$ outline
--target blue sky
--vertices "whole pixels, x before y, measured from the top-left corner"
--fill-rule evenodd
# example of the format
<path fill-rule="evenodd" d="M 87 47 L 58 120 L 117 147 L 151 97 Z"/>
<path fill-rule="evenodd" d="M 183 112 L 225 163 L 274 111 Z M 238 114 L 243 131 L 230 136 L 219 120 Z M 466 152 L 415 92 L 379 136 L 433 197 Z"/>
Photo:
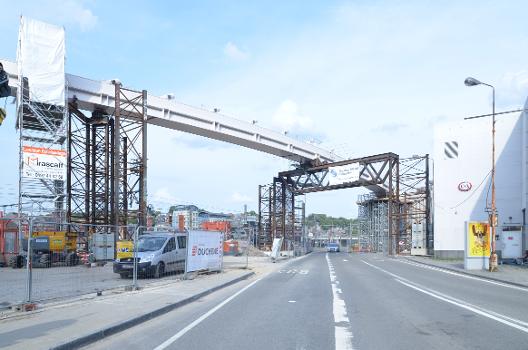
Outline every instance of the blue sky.
<path fill-rule="evenodd" d="M 1 58 L 15 60 L 19 14 L 66 27 L 67 72 L 95 79 L 119 78 L 126 86 L 146 90 L 155 95 L 173 92 L 179 101 L 209 109 L 218 108 L 225 114 L 247 121 L 257 120 L 260 125 L 303 138 L 320 140 L 322 146 L 348 157 L 358 157 L 390 151 L 406 156 L 432 153 L 434 124 L 490 111 L 490 92 L 483 87 L 466 88 L 462 83 L 469 74 L 497 86 L 497 110 L 520 107 L 524 103 L 528 90 L 527 6 L 523 1 L 268 1 L 257 2 L 223 1 L 106 1 L 45 0 L 41 1 L 0 1 Z M 269 182 L 277 171 L 288 169 L 287 161 L 230 145 L 160 128 L 149 128 L 149 199 L 162 208 L 172 203 L 193 203 L 211 210 L 241 211 L 243 203 L 256 210 L 258 185 Z M 13 200 L 17 179 L 16 150 L 17 140 L 12 115 L 0 128 L 0 146 L 3 152 L 4 171 L 0 175 L 0 204 Z M 307 211 L 340 216 L 356 216 L 355 200 L 359 189 L 308 195 Z M 168 149 L 174 161 L 169 164 L 163 159 Z"/>

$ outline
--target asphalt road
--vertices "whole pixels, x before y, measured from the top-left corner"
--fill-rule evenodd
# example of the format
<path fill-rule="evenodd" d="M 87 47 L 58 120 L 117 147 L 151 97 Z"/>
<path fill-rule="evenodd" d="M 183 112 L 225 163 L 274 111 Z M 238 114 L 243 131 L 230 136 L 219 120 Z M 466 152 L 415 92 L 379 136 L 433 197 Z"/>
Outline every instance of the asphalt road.
<path fill-rule="evenodd" d="M 528 349 L 528 290 L 428 268 L 402 260 L 387 259 L 381 256 L 340 253 L 312 253 L 263 278 L 244 281 L 170 313 L 89 346 L 94 349 L 277 349 Z"/>

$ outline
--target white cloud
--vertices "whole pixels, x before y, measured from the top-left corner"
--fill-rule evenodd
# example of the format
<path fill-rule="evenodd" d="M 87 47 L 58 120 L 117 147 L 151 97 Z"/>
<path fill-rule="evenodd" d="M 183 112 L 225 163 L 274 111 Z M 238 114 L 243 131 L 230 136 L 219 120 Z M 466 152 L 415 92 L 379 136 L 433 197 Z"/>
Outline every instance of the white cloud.
<path fill-rule="evenodd" d="M 67 31 L 69 26 L 77 27 L 82 31 L 88 31 L 96 27 L 99 19 L 85 3 L 87 1 L 77 0 L 45 0 L 36 2 L 24 1 L 20 3 L 20 10 L 23 15 L 39 20 L 51 23 L 57 25 L 62 25 L 66 26 Z"/>
<path fill-rule="evenodd" d="M 518 107 L 523 105 L 528 94 L 528 70 L 519 70 L 521 71 L 510 73 L 506 73 L 500 82 L 497 88 L 497 105 L 502 107 L 500 108 L 511 108 Z"/>
<path fill-rule="evenodd" d="M 149 203 L 153 203 L 157 206 L 166 207 L 172 205 L 173 205 L 179 202 L 178 198 L 171 194 L 169 189 L 166 187 L 161 187 L 163 188 L 158 188 L 153 194 L 149 195 Z"/>
<path fill-rule="evenodd" d="M 313 120 L 308 117 L 302 116 L 299 111 L 298 105 L 293 100 L 287 99 L 282 102 L 277 109 L 273 116 L 272 121 L 274 127 L 280 128 L 282 131 L 295 132 L 311 131 L 313 128 Z"/>
<path fill-rule="evenodd" d="M 253 203 L 255 199 L 249 196 L 241 194 L 238 192 L 234 192 L 231 196 L 231 202 L 238 203 Z"/>
<path fill-rule="evenodd" d="M 243 51 L 237 47 L 234 43 L 230 42 L 228 42 L 224 47 L 224 53 L 228 58 L 233 60 L 236 61 L 241 61 L 245 60 L 249 57 L 248 53 Z"/>
<path fill-rule="evenodd" d="M 77 24 L 82 31 L 88 31 L 94 28 L 98 22 L 98 18 L 93 14 L 91 10 L 86 7 L 83 3 L 83 1 L 73 0 L 66 1 L 54 1 L 56 5 L 55 8 L 57 12 L 57 16 L 62 23 L 66 23 Z"/>

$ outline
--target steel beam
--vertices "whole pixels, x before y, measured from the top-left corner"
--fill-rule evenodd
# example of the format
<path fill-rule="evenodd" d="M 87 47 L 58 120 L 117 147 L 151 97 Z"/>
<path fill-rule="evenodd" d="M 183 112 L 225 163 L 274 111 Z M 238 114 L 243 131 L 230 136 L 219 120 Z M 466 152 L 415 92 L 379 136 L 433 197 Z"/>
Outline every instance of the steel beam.
<path fill-rule="evenodd" d="M 328 163 L 342 159 L 333 153 L 309 143 L 297 140 L 281 133 L 264 128 L 252 123 L 229 117 L 220 113 L 190 106 L 165 97 L 149 96 L 147 105 L 148 113 L 148 123 L 238 145 L 284 158 L 301 163 L 314 160 Z M 116 105 L 113 81 L 98 81 L 66 73 L 66 80 L 68 84 L 68 97 L 70 101 L 77 99 L 80 109 L 90 111 L 101 109 L 105 110 L 107 114 L 112 114 Z M 16 92 L 18 76 L 16 63 L 5 60 L 0 60 L 9 74 L 12 90 Z M 134 109 L 130 106 L 129 112 Z"/>

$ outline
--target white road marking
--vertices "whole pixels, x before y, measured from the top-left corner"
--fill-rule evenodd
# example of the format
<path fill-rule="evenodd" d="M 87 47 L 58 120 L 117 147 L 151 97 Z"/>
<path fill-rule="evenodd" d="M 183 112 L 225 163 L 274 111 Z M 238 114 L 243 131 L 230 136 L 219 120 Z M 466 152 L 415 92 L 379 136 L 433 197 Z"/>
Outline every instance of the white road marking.
<path fill-rule="evenodd" d="M 348 260 L 347 259 L 343 259 L 344 262 L 348 262 Z"/>
<path fill-rule="evenodd" d="M 278 270 L 278 273 L 283 274 L 304 274 L 304 275 L 309 273 L 309 270 L 301 270 L 291 269 L 289 270 Z"/>
<path fill-rule="evenodd" d="M 197 319 L 170 338 L 155 348 L 154 350 L 161 350 L 166 348 L 169 346 L 203 321 L 221 308 L 242 293 L 248 289 L 262 279 L 259 278 L 242 289 L 230 297 L 225 300 L 209 311 Z"/>
<path fill-rule="evenodd" d="M 437 271 L 456 276 L 468 279 L 475 280 L 482 282 L 500 286 L 525 292 L 528 292 L 528 288 L 521 287 L 499 282 L 486 279 L 474 276 L 471 276 L 444 269 L 440 267 L 435 267 L 413 262 L 408 261 L 404 261 L 396 259 L 396 261 L 410 265 L 426 269 Z"/>
<path fill-rule="evenodd" d="M 330 277 L 333 296 L 333 311 L 335 326 L 335 342 L 336 350 L 346 350 L 353 349 L 352 341 L 353 335 L 350 329 L 350 322 L 347 313 L 345 301 L 341 297 L 342 291 L 338 286 L 339 282 L 336 277 L 335 271 L 327 252 L 326 256 Z"/>
<path fill-rule="evenodd" d="M 405 278 L 392 273 L 379 267 L 362 260 L 366 264 L 393 277 L 399 283 L 430 296 L 462 308 L 473 312 L 480 315 L 494 320 L 501 323 L 522 331 L 528 334 L 528 323 L 514 318 L 491 311 L 450 296 L 429 288 L 420 285 Z"/>
<path fill-rule="evenodd" d="M 287 302 L 292 303 L 296 303 L 296 301 L 294 300 L 290 300 Z"/>

